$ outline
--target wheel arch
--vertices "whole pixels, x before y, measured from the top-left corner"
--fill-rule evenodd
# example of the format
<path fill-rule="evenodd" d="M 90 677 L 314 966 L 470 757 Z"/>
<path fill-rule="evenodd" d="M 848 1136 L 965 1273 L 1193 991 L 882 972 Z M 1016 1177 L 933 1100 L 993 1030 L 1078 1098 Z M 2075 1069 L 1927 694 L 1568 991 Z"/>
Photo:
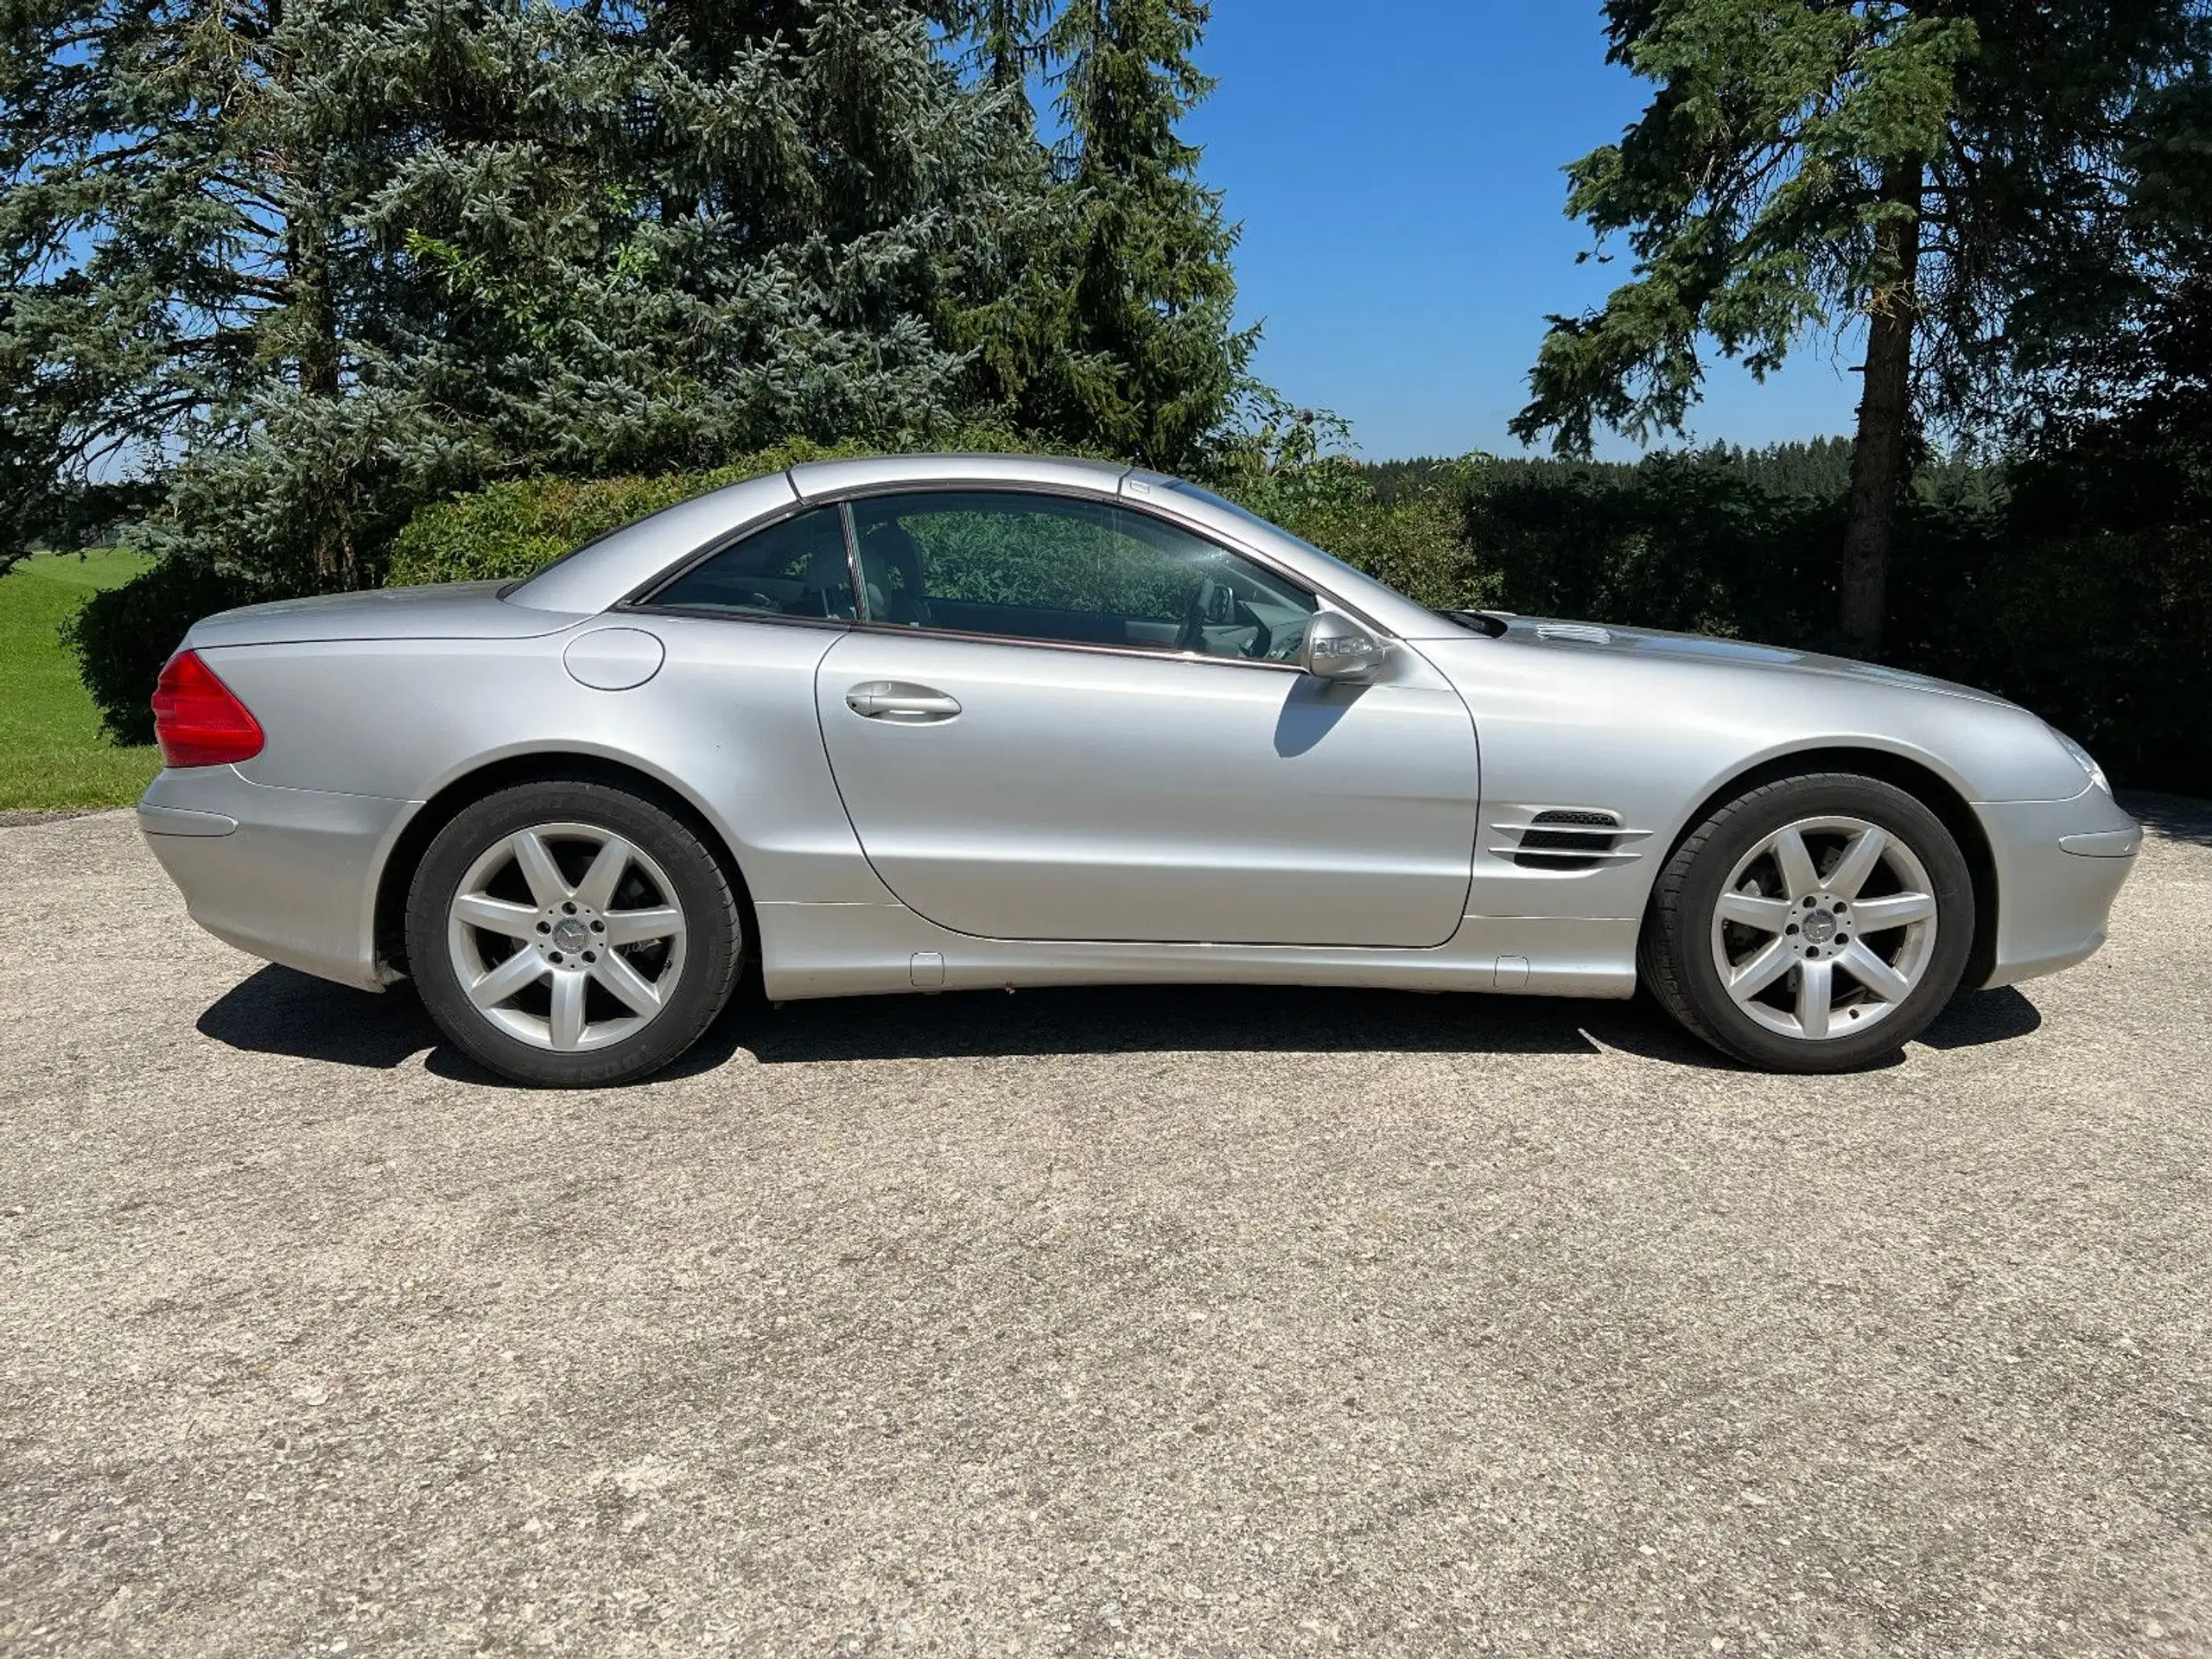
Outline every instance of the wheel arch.
<path fill-rule="evenodd" d="M 1684 841 L 1719 808 L 1755 787 L 1813 772 L 1847 772 L 1876 779 L 1912 795 L 1939 818 L 1958 843 L 1972 878 L 1975 904 L 1975 932 L 1961 988 L 1972 990 L 1986 983 L 1994 969 L 2000 894 L 1994 856 L 1985 830 L 1965 795 L 1940 772 L 1911 758 L 1891 751 L 1846 744 L 1798 750 L 1770 756 L 1729 776 L 1697 803 L 1680 824 L 1655 868 L 1663 871 Z M 1647 905 L 1643 927 L 1650 926 L 1650 910 Z"/>
<path fill-rule="evenodd" d="M 435 836 L 467 807 L 501 790 L 531 782 L 578 781 L 601 784 L 646 799 L 684 822 L 723 868 L 738 900 L 750 954 L 757 954 L 760 937 L 750 888 L 729 838 L 702 804 L 675 784 L 633 764 L 589 752 L 557 750 L 512 754 L 489 760 L 452 779 L 429 797 L 401 829 L 378 872 L 372 919 L 375 963 L 389 977 L 407 972 L 405 941 L 407 899 L 416 872 Z"/>

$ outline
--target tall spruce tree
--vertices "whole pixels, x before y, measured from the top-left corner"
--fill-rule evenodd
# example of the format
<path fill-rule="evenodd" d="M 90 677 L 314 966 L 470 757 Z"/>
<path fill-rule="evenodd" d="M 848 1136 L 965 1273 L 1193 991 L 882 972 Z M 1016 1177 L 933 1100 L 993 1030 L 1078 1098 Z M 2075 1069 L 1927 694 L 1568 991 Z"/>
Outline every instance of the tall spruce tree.
<path fill-rule="evenodd" d="M 327 10 L 279 0 L 240 0 L 214 10 L 149 0 L 25 0 L 0 12 L 0 382 L 6 384 L 5 436 L 18 464 L 7 537 L 14 544 L 68 503 L 164 471 L 177 454 L 224 442 L 252 423 L 269 392 L 335 405 L 350 392 L 344 332 L 380 281 L 344 207 L 363 199 L 389 155 L 362 134 L 355 99 L 328 73 L 338 26 Z M 305 531 L 304 557 L 330 582 L 348 580 L 356 554 L 342 527 L 326 517 Z M 385 21 L 390 8 L 371 0 L 354 10 L 365 27 Z"/>
<path fill-rule="evenodd" d="M 1047 157 L 944 62 L 922 14 L 899 0 L 794 0 L 747 6 L 546 7 L 513 0 L 240 0 L 214 10 L 168 0 L 24 0 L 0 13 L 0 137 L 10 186 L 0 208 L 0 381 L 9 391 L 3 486 L 53 505 L 99 480 L 147 480 L 162 498 L 137 537 L 167 556 L 238 564 L 275 588 L 342 588 L 372 579 L 388 537 L 422 499 L 505 472 L 704 466 L 781 437 L 926 434 L 975 410 L 974 320 L 1009 289 L 1008 259 L 1052 211 Z"/>
<path fill-rule="evenodd" d="M 954 37 L 967 42 L 967 64 L 977 72 L 983 85 L 1001 99 L 1010 117 L 1027 129 L 1033 124 L 1034 111 L 1027 94 L 1030 77 L 1044 69 L 1047 60 L 1041 29 L 1051 11 L 1051 0 L 939 0 L 935 19 Z"/>
<path fill-rule="evenodd" d="M 787 435 L 884 437 L 951 426 L 974 409 L 967 321 L 1007 287 L 1007 226 L 1042 213 L 1051 186 L 1040 156 L 938 57 L 922 16 L 896 0 L 793 0 L 785 5 L 645 11 L 543 56 L 573 84 L 544 90 L 488 133 L 427 140 L 395 176 L 373 215 L 385 237 L 403 236 L 450 307 L 435 335 L 416 341 L 407 374 L 483 425 L 502 451 L 536 465 L 577 472 L 706 466 Z"/>
<path fill-rule="evenodd" d="M 1063 76 L 1059 108 L 1069 137 L 1068 222 L 1057 304 L 1045 310 L 1031 334 L 1034 378 L 1017 389 L 1014 402 L 1027 423 L 1050 429 L 1089 431 L 1101 445 L 1168 469 L 1198 467 L 1231 413 L 1257 334 L 1233 328 L 1235 283 L 1229 259 L 1238 233 L 1223 217 L 1221 196 L 1198 181 L 1198 150 L 1180 137 L 1176 126 L 1213 86 L 1192 60 L 1211 10 L 1202 0 L 1071 0 L 1045 35 L 1045 49 Z"/>
<path fill-rule="evenodd" d="M 1608 0 L 1610 57 L 1658 86 L 1649 109 L 1621 139 L 1570 167 L 1569 210 L 1604 237 L 1623 233 L 1635 258 L 1634 276 L 1588 315 L 1554 318 L 1530 379 L 1534 396 L 1512 428 L 1525 441 L 1551 431 L 1561 452 L 1587 454 L 1597 420 L 1639 436 L 1681 427 L 1702 384 L 1701 337 L 1764 377 L 1810 333 L 1866 331 L 1866 350 L 1840 582 L 1840 631 L 1861 651 L 1879 646 L 1892 517 L 1916 435 L 1935 425 L 2033 415 L 2034 385 L 2137 303 L 2145 275 L 2131 233 L 2132 152 L 2164 87 L 2202 67 L 2206 17 L 2202 0 L 2056 0 L 2033 6 L 1988 0 Z"/>

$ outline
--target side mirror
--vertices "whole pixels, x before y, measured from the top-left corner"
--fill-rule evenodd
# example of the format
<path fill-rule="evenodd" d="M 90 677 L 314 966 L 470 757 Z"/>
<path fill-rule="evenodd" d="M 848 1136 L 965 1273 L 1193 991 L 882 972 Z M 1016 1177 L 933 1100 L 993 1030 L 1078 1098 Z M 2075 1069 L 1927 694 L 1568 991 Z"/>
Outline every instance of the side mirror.
<path fill-rule="evenodd" d="M 1306 671 L 1321 678 L 1341 681 L 1362 681 L 1381 668 L 1388 658 L 1389 646 L 1363 626 L 1340 613 L 1320 612 L 1311 617 L 1306 627 L 1300 661 Z"/>

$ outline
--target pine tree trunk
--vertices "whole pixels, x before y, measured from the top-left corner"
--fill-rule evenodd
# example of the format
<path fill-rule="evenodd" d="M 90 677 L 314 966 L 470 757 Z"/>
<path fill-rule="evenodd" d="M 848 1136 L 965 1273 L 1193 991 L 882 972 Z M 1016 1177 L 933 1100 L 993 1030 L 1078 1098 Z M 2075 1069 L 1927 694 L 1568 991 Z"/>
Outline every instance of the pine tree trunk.
<path fill-rule="evenodd" d="M 287 228 L 286 246 L 299 390 L 308 397 L 334 402 L 341 396 L 340 353 L 327 246 L 318 222 L 303 223 L 296 212 Z M 312 556 L 319 591 L 345 591 L 360 585 L 357 556 L 342 510 L 334 510 L 312 531 Z M 294 170 L 304 194 L 317 199 L 321 194 L 320 169 L 311 157 L 296 163 Z"/>
<path fill-rule="evenodd" d="M 1841 570 L 1840 626 L 1853 650 L 1869 657 L 1878 651 L 1885 614 L 1887 579 L 1895 512 L 1904 478 L 1909 436 L 1912 351 L 1916 315 L 1915 285 L 1921 239 L 1917 220 L 1886 222 L 1878 232 L 1875 288 L 1870 308 L 1870 332 L 1854 449 Z M 1918 208 L 1923 167 L 1915 161 L 1893 164 L 1885 171 L 1884 199 Z"/>
<path fill-rule="evenodd" d="M 277 178 L 290 187 L 283 239 L 288 333 L 296 359 L 297 388 L 306 397 L 335 403 L 342 393 L 339 334 L 323 211 L 326 191 L 313 136 L 296 130 L 294 144 L 273 146 L 268 162 Z M 341 512 L 329 510 L 310 516 L 304 528 L 316 591 L 341 591 L 359 585 L 356 556 Z M 260 27 L 251 48 L 260 67 L 289 97 L 295 92 L 299 67 L 283 38 L 286 0 L 264 0 Z M 251 22 L 251 13 L 234 16 L 234 22 Z"/>
<path fill-rule="evenodd" d="M 336 319 L 329 289 L 330 272 L 327 249 L 317 229 L 300 226 L 296 219 L 287 232 L 292 303 L 296 320 L 299 385 L 303 393 L 334 400 L 340 393 L 340 352 Z"/>

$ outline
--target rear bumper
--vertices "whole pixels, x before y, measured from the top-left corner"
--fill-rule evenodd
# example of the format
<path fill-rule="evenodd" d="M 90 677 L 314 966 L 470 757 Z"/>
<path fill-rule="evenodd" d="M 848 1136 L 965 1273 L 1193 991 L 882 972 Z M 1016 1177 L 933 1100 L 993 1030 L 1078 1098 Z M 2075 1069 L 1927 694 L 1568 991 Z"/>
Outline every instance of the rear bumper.
<path fill-rule="evenodd" d="M 149 846 L 180 890 L 194 920 L 214 936 L 251 954 L 326 978 L 369 989 L 383 988 L 373 954 L 373 874 L 412 803 L 375 797 L 280 788 L 251 783 L 229 766 L 166 771 L 157 776 L 137 808 L 140 825 Z"/>
<path fill-rule="evenodd" d="M 2068 802 L 1978 804 L 1976 809 L 1989 836 L 1998 880 L 1999 899 L 1994 963 L 1984 988 L 2008 985 L 2070 967 L 2094 954 L 2107 940 L 2110 906 L 2132 871 L 2141 839 L 2140 827 L 2106 794 L 2094 788 Z"/>

